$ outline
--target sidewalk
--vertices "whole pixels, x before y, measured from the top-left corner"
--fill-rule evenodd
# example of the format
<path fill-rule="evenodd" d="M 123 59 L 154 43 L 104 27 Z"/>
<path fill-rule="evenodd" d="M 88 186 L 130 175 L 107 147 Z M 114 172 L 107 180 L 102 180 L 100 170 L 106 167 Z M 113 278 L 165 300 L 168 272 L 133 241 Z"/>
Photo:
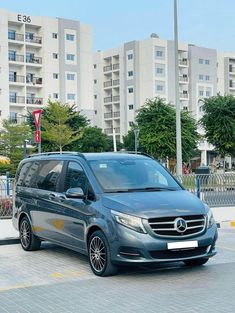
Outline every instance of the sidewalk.
<path fill-rule="evenodd" d="M 12 220 L 10 219 L 0 219 L 0 245 L 3 244 L 19 243 L 19 235 L 18 231 L 15 230 L 12 224 Z"/>
<path fill-rule="evenodd" d="M 214 207 L 216 208 L 211 208 L 216 222 L 220 225 L 221 229 L 223 227 L 228 227 L 235 226 L 235 207 Z M 11 219 L 0 219 L 0 245 L 7 240 L 7 242 L 12 243 L 19 242 L 18 237 L 19 239 L 19 236 L 18 231 L 15 230 L 12 224 L 12 223 Z"/>

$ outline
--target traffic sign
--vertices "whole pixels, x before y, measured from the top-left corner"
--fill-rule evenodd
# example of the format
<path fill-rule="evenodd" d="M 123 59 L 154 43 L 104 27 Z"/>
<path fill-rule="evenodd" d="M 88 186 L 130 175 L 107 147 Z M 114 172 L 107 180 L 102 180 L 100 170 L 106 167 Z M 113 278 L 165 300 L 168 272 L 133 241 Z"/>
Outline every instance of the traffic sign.
<path fill-rule="evenodd" d="M 35 110 L 31 113 L 33 113 L 35 125 L 37 130 L 38 130 L 40 122 L 40 118 L 42 111 L 41 109 L 37 109 L 39 110 Z"/>
<path fill-rule="evenodd" d="M 41 141 L 41 134 L 40 130 L 36 130 L 34 134 L 34 137 L 35 143 L 40 143 Z"/>

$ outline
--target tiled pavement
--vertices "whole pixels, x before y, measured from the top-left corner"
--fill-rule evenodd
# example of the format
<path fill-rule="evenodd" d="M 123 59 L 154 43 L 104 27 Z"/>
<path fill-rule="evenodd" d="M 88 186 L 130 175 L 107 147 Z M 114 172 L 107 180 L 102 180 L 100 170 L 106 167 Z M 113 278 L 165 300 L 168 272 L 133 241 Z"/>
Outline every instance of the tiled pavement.
<path fill-rule="evenodd" d="M 70 313 L 81 313 L 85 312 L 96 313 L 142 312 L 165 313 L 181 312 L 190 313 L 208 313 L 212 312 L 235 313 L 235 230 L 231 229 L 219 230 L 218 255 L 204 266 L 199 268 L 189 268 L 180 263 L 170 264 L 161 267 L 157 266 L 149 268 L 123 268 L 117 276 L 105 278 L 98 278 L 91 273 L 86 258 L 77 253 L 49 244 L 44 243 L 41 250 L 33 252 L 24 252 L 19 245 L 0 246 L 0 313 Z"/>

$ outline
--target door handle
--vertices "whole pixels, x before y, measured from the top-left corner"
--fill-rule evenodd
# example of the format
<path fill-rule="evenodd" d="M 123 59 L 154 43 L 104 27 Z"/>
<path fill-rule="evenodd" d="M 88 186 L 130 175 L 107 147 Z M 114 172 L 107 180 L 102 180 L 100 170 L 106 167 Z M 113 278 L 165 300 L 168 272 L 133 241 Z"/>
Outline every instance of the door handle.
<path fill-rule="evenodd" d="M 49 195 L 49 199 L 51 200 L 55 200 L 56 196 L 55 194 L 51 193 Z"/>

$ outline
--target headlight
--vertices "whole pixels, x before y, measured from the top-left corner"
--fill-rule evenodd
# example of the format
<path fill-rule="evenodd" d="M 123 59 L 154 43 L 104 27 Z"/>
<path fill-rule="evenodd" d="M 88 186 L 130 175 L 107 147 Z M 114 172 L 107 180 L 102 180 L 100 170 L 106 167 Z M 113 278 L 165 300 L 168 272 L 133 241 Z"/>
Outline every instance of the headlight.
<path fill-rule="evenodd" d="M 210 211 L 210 208 L 207 214 L 207 228 L 210 228 L 215 222 L 211 209 Z"/>
<path fill-rule="evenodd" d="M 130 215 L 125 214 L 115 211 L 111 210 L 111 212 L 116 222 L 124 226 L 141 233 L 146 233 L 146 231 L 142 223 L 142 219 L 141 218 Z"/>

